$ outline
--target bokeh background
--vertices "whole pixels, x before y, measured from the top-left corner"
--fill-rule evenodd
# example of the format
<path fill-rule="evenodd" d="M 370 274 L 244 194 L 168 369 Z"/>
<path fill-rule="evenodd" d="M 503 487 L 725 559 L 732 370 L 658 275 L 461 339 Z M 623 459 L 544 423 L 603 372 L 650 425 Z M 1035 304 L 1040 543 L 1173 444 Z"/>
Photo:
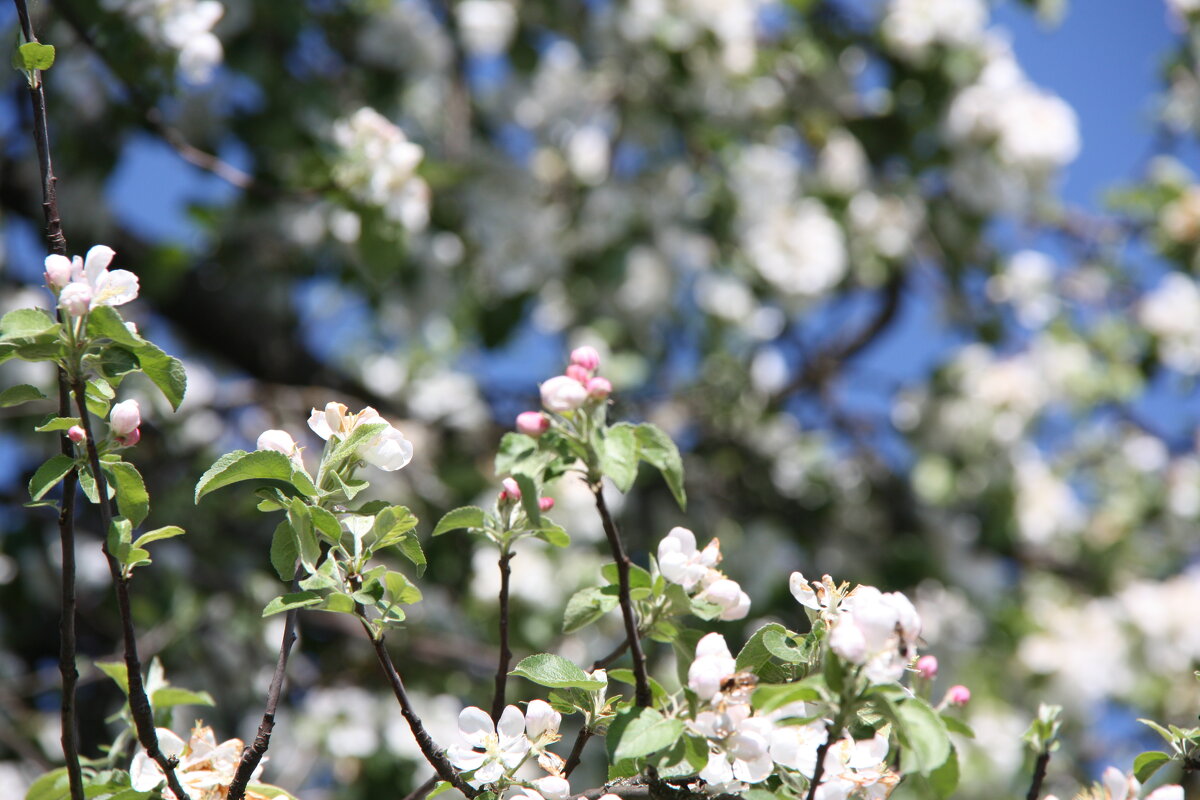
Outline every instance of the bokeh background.
<path fill-rule="evenodd" d="M 962 799 L 1024 795 L 1030 763 L 1019 739 L 1040 701 L 1064 704 L 1068 723 L 1048 784 L 1060 794 L 1159 743 L 1138 716 L 1190 725 L 1198 713 L 1200 472 L 1195 377 L 1200 370 L 1200 191 L 1195 133 L 1200 117 L 1200 2 L 916 0 L 58 0 L 33 6 L 39 36 L 59 49 L 46 81 L 62 215 L 71 253 L 104 242 L 141 278 L 142 296 L 126 313 L 188 368 L 186 403 L 173 414 L 147 385 L 127 385 L 148 420 L 133 459 L 151 484 L 151 525 L 184 524 L 189 536 L 161 543 L 134 585 L 143 652 L 160 658 L 172 683 L 213 693 L 217 707 L 184 709 L 177 730 L 202 717 L 223 738 L 253 735 L 282 626 L 258 611 L 280 588 L 266 557 L 274 522 L 233 490 L 194 508 L 192 486 L 211 460 L 277 426 L 304 437 L 309 409 L 331 400 L 377 407 L 416 443 L 417 458 L 401 473 L 374 475 L 377 494 L 410 505 L 428 530 L 444 510 L 495 497 L 495 445 L 574 345 L 594 344 L 615 387 L 613 415 L 660 424 L 684 449 L 690 508 L 681 514 L 655 474 L 613 502 L 640 564 L 677 523 L 722 540 L 725 567 L 755 600 L 749 620 L 720 627 L 736 643 L 766 619 L 803 625 L 786 585 L 791 569 L 909 592 L 924 617 L 926 648 L 942 660 L 939 688 L 962 682 L 972 689 Z M 360 635 L 347 621 L 306 613 L 266 776 L 312 800 L 399 797 L 428 774 Z M 19 798 L 30 780 L 58 759 L 56 527 L 46 511 L 24 509 L 26 479 L 56 444 L 28 431 L 50 409 L 25 405 L 0 419 L 0 795 Z M 495 552 L 477 541 L 449 536 L 426 542 L 431 563 L 408 629 L 393 638 L 397 659 L 437 740 L 452 741 L 460 706 L 489 703 L 495 648 Z M 565 599 L 598 578 L 603 536 L 583 485 L 560 482 L 555 517 L 576 540 L 567 552 L 532 544 L 515 558 L 516 656 L 551 649 L 586 665 L 621 638 L 617 615 L 577 638 L 559 634 Z M 44 305 L 40 194 L 24 78 L 12 72 L 0 102 L 0 305 Z M 80 559 L 81 723 L 87 755 L 111 739 L 120 693 L 89 661 L 113 659 L 120 633 L 94 519 L 83 516 Z M 46 370 L 0 365 L 0 384 L 52 382 Z M 0 31 L 16 41 L 15 12 L 2 5 Z M 577 784 L 600 782 L 600 764 L 586 762 Z M 670 652 L 651 653 L 669 675 Z"/>

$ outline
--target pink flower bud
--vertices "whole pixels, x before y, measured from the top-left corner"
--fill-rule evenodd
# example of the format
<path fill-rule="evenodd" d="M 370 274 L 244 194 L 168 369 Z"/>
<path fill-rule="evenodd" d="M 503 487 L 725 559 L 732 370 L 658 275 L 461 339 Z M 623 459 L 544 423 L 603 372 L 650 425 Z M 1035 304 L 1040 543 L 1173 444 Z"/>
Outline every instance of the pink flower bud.
<path fill-rule="evenodd" d="M 582 384 L 586 385 L 590 377 L 589 371 L 578 365 L 573 364 L 567 367 L 565 374 L 570 378 Z"/>
<path fill-rule="evenodd" d="M 516 423 L 517 430 L 521 433 L 535 438 L 539 437 L 547 431 L 550 426 L 550 419 L 540 412 L 536 411 L 527 411 L 521 413 L 517 416 Z"/>
<path fill-rule="evenodd" d="M 597 350 L 593 347 L 584 345 L 573 350 L 570 356 L 570 360 L 573 365 L 577 365 L 590 372 L 597 369 L 600 362 L 600 358 Z"/>
<path fill-rule="evenodd" d="M 519 500 L 521 497 L 521 491 L 515 479 L 510 477 L 503 479 L 502 484 L 504 488 L 501 494 L 501 500 L 506 499 Z"/>
<path fill-rule="evenodd" d="M 122 447 L 131 447 L 137 444 L 140 440 L 140 429 L 135 429 L 127 434 L 116 436 L 116 443 Z"/>
<path fill-rule="evenodd" d="M 539 509 L 544 512 L 550 511 L 554 506 L 555 502 L 553 498 L 547 497 L 541 497 L 538 502 Z"/>
<path fill-rule="evenodd" d="M 540 392 L 543 405 L 547 410 L 559 413 L 573 411 L 581 407 L 588 399 L 586 388 L 578 381 L 565 375 L 561 375 L 550 378 L 541 385 Z"/>
<path fill-rule="evenodd" d="M 87 436 L 85 430 L 79 425 L 71 426 L 67 432 L 67 436 L 74 444 L 81 444 L 87 441 Z"/>
<path fill-rule="evenodd" d="M 589 380 L 586 385 L 589 396 L 595 399 L 606 399 L 611 393 L 613 389 L 611 382 L 607 379 L 602 377 L 594 377 Z"/>
<path fill-rule="evenodd" d="M 60 290 L 71 281 L 72 273 L 72 262 L 63 255 L 50 255 L 45 258 L 45 276 L 48 286 L 55 290 Z"/>
<path fill-rule="evenodd" d="M 116 404 L 112 407 L 109 420 L 110 428 L 117 437 L 130 435 L 138 429 L 141 423 L 140 409 L 138 403 L 134 398 Z"/>
<path fill-rule="evenodd" d="M 90 309 L 93 295 L 91 286 L 85 282 L 70 282 L 62 291 L 59 296 L 59 306 L 71 316 L 78 317 L 85 315 Z"/>
<path fill-rule="evenodd" d="M 949 688 L 946 694 L 944 702 L 950 705 L 957 706 L 964 706 L 971 700 L 971 693 L 969 689 L 962 685 L 956 685 Z"/>
<path fill-rule="evenodd" d="M 936 657 L 932 655 L 925 655 L 918 659 L 916 665 L 916 670 L 925 680 L 931 680 L 937 675 L 938 669 L 938 661 Z"/>

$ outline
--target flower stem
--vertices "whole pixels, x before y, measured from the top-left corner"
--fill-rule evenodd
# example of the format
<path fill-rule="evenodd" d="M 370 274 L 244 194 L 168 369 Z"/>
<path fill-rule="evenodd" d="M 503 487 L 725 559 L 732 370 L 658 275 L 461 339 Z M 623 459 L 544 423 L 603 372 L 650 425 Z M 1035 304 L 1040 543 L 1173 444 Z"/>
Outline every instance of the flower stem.
<path fill-rule="evenodd" d="M 469 798 L 477 797 L 478 792 L 463 780 L 446 757 L 445 751 L 437 746 L 416 713 L 408 696 L 402 680 L 387 651 L 382 633 L 377 636 L 373 633 L 367 622 L 362 620 L 364 629 L 371 640 L 380 665 L 389 681 L 404 716 L 423 755 L 434 768 L 441 779 L 449 783 Z"/>
<path fill-rule="evenodd" d="M 292 608 L 285 615 L 285 625 L 276 666 L 269 688 L 264 714 L 253 743 L 244 748 L 238 768 L 228 789 L 228 800 L 243 800 L 247 785 L 253 773 L 269 748 L 271 734 L 273 730 L 276 710 L 291 649 L 297 637 L 295 631 L 299 609 Z M 298 567 L 293 583 L 293 590 L 302 573 Z"/>
<path fill-rule="evenodd" d="M 181 800 L 190 800 L 190 796 L 182 787 L 175 772 L 175 759 L 169 758 L 160 750 L 150 702 L 144 688 L 128 589 L 130 578 L 123 573 L 121 566 L 108 547 L 107 535 L 111 528 L 113 515 L 108 495 L 107 481 L 100 462 L 86 401 L 83 380 L 76 374 L 71 389 L 86 437 L 86 449 L 98 496 L 98 503 L 102 526 L 105 535 L 103 549 L 115 587 L 122 625 L 128 685 L 128 697 L 138 739 L 148 756 L 156 762 L 165 774 L 169 788 Z"/>
<path fill-rule="evenodd" d="M 631 562 L 623 547 L 619 532 L 604 499 L 602 482 L 598 479 L 591 482 L 591 488 L 595 498 L 595 502 L 618 570 L 619 600 L 626 632 L 626 636 L 632 656 L 635 681 L 635 702 L 640 707 L 648 707 L 652 705 L 652 697 L 646 665 L 646 657 L 641 645 L 638 624 L 632 602 L 630 580 L 629 574 Z"/>
<path fill-rule="evenodd" d="M 494 722 L 498 722 L 505 707 L 507 677 L 512 656 L 509 644 L 509 604 L 510 564 L 513 554 L 509 549 L 510 545 L 506 542 L 501 545 L 498 564 L 500 573 L 499 606 L 499 639 L 500 651 L 495 680 L 495 687 L 491 715 Z"/>

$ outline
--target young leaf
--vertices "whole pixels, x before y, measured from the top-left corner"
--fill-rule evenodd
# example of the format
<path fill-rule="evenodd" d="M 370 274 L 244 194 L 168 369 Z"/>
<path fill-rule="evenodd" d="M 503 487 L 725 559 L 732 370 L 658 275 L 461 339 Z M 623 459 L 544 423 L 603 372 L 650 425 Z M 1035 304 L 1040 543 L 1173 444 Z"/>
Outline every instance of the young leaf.
<path fill-rule="evenodd" d="M 358 459 L 358 449 L 372 442 L 387 426 L 387 422 L 377 422 L 357 426 L 343 439 L 336 445 L 326 461 L 324 468 L 326 472 L 338 469 L 348 461 Z"/>
<path fill-rule="evenodd" d="M 767 714 L 791 703 L 799 701 L 810 702 L 817 702 L 823 699 L 822 691 L 823 681 L 822 676 L 816 675 L 797 683 L 777 685 L 760 685 L 754 690 L 751 701 L 753 707 L 761 713 Z"/>
<path fill-rule="evenodd" d="M 141 548 L 152 542 L 185 534 L 185 529 L 178 526 L 171 525 L 162 527 L 148 532 L 138 537 L 133 543 L 133 547 L 137 548 Z"/>
<path fill-rule="evenodd" d="M 342 533 L 341 525 L 335 515 L 331 512 L 318 506 L 312 506 L 309 510 L 316 533 L 333 545 L 338 542 Z"/>
<path fill-rule="evenodd" d="M 262 614 L 263 618 L 295 608 L 302 608 L 319 604 L 325 599 L 315 592 L 309 591 L 303 591 L 279 596 L 271 600 L 264 609 Z"/>
<path fill-rule="evenodd" d="M 772 654 L 765 644 L 764 639 L 767 633 L 772 632 L 782 635 L 788 632 L 784 626 L 778 623 L 768 623 L 755 631 L 747 641 L 738 654 L 735 661 L 737 670 L 757 673 L 760 667 L 770 662 Z"/>
<path fill-rule="evenodd" d="M 686 510 L 686 494 L 684 486 L 683 463 L 676 444 L 665 432 L 650 423 L 643 423 L 637 426 L 635 434 L 640 458 L 658 469 L 663 476 L 681 510 Z"/>
<path fill-rule="evenodd" d="M 609 428 L 604 432 L 599 449 L 601 469 L 614 483 L 621 492 L 628 492 L 637 476 L 638 446 L 634 426 L 627 423 L 620 423 Z"/>
<path fill-rule="evenodd" d="M 314 531 L 310 507 L 297 497 L 292 499 L 287 515 L 288 520 L 296 536 L 301 561 L 310 572 L 314 570 L 321 554 L 319 544 Z"/>
<path fill-rule="evenodd" d="M 549 525 L 532 532 L 535 537 L 547 542 L 553 546 L 563 548 L 567 547 L 570 543 L 570 537 L 564 529 L 556 525 Z M 544 525 L 548 520 L 543 520 Z"/>
<path fill-rule="evenodd" d="M 125 662 L 95 662 L 95 666 L 114 681 L 122 690 L 126 694 L 128 694 L 128 674 Z"/>
<path fill-rule="evenodd" d="M 581 668 L 566 659 L 556 655 L 543 653 L 530 656 L 522 660 L 509 674 L 525 677 L 535 683 L 552 688 L 568 688 L 572 687 L 590 690 L 598 689 L 606 685 L 604 681 L 589 678 Z"/>
<path fill-rule="evenodd" d="M 108 551 L 122 566 L 128 566 L 131 559 L 132 541 L 132 527 L 129 520 L 121 517 L 117 517 L 112 520 L 108 533 L 107 544 Z"/>
<path fill-rule="evenodd" d="M 156 690 L 150 698 L 153 706 L 156 710 L 181 705 L 198 705 L 215 706 L 215 701 L 209 693 L 201 691 L 196 691 L 170 686 L 165 686 Z"/>
<path fill-rule="evenodd" d="M 0 320 L 0 342 L 23 342 L 56 338 L 62 326 L 41 309 L 24 308 L 8 312 Z"/>
<path fill-rule="evenodd" d="M 772 655 L 785 663 L 794 664 L 807 663 L 808 656 L 801 643 L 797 643 L 790 635 L 783 631 L 764 631 L 763 644 Z"/>
<path fill-rule="evenodd" d="M 427 562 L 425 555 L 416 536 L 410 534 L 402 537 L 394 544 L 406 558 L 416 566 L 418 576 L 423 575 L 426 568 Z"/>
<path fill-rule="evenodd" d="M 473 506 L 467 506 L 454 509 L 444 515 L 435 528 L 432 535 L 437 536 L 457 529 L 479 529 L 484 527 L 485 521 L 485 512 L 480 508 Z"/>
<path fill-rule="evenodd" d="M 1156 771 L 1172 759 L 1169 754 L 1159 751 L 1148 751 L 1140 754 L 1135 758 L 1133 765 L 1134 776 L 1140 782 L 1144 783 L 1149 780 Z"/>
<path fill-rule="evenodd" d="M 108 306 L 98 306 L 88 313 L 88 330 L 91 335 L 110 339 L 134 354 L 142 370 L 168 400 L 173 409 L 177 410 L 186 391 L 186 373 L 180 361 L 168 355 L 154 344 L 129 330 L 116 310 Z"/>
<path fill-rule="evenodd" d="M 273 534 L 270 551 L 270 561 L 281 580 L 289 582 L 293 579 L 296 571 L 296 562 L 299 556 L 299 550 L 296 536 L 289 523 L 286 519 L 278 524 Z"/>
<path fill-rule="evenodd" d="M 619 598 L 614 595 L 604 594 L 598 587 L 587 587 L 575 593 L 568 601 L 564 615 L 563 626 L 563 632 L 569 634 L 579 630 L 593 623 L 612 610 L 619 604 Z"/>
<path fill-rule="evenodd" d="M 415 529 L 419 520 L 407 507 L 398 505 L 385 508 L 378 512 L 373 528 L 377 537 L 373 548 L 378 549 L 389 547 L 407 538 L 409 533 Z"/>
<path fill-rule="evenodd" d="M 55 47 L 37 42 L 28 42 L 17 48 L 24 70 L 48 70 L 55 61 Z"/>
<path fill-rule="evenodd" d="M 523 473 L 514 473 L 513 477 L 521 490 L 521 503 L 531 527 L 538 528 L 542 526 L 540 510 L 538 502 L 538 493 L 537 486 L 532 477 Z"/>
<path fill-rule="evenodd" d="M 636 564 L 631 564 L 629 576 L 630 588 L 635 589 L 643 588 L 648 589 L 652 587 L 652 580 L 649 572 Z M 610 584 L 615 585 L 619 584 L 619 572 L 616 564 L 611 562 L 601 566 L 602 577 Z"/>
<path fill-rule="evenodd" d="M 149 497 L 140 472 L 129 462 L 113 462 L 104 464 L 103 468 L 110 478 L 116 497 L 120 513 L 129 519 L 133 527 L 139 527 L 149 512 Z"/>
<path fill-rule="evenodd" d="M 33 400 L 42 399 L 46 397 L 41 391 L 32 385 L 24 384 L 18 384 L 0 392 L 0 407 L 10 407 L 22 404 Z"/>
<path fill-rule="evenodd" d="M 941 766 L 952 752 L 947 730 L 940 717 L 926 702 L 913 696 L 895 703 L 896 716 L 902 738 L 906 745 L 903 755 L 903 772 L 918 771 L 924 775 L 928 775 Z"/>
<path fill-rule="evenodd" d="M 287 456 L 280 452 L 264 450 L 250 452 L 236 450 L 221 457 L 207 470 L 196 485 L 195 502 L 217 489 L 242 481 L 262 481 L 274 486 L 310 497 L 316 497 L 317 491 L 310 478 L 302 471 L 297 469 Z"/>
<path fill-rule="evenodd" d="M 29 492 L 32 500 L 39 500 L 63 479 L 66 475 L 75 465 L 74 458 L 59 454 L 52 457 L 38 467 L 28 484 Z"/>
<path fill-rule="evenodd" d="M 42 423 L 33 429 L 38 432 L 48 432 L 66 430 L 70 428 L 81 424 L 80 417 L 67 417 L 49 416 Z"/>
<path fill-rule="evenodd" d="M 653 708 L 632 708 L 618 716 L 610 726 L 606 744 L 611 754 L 612 761 L 617 762 L 627 759 L 642 758 L 674 745 L 684 731 L 683 720 L 665 717 Z"/>

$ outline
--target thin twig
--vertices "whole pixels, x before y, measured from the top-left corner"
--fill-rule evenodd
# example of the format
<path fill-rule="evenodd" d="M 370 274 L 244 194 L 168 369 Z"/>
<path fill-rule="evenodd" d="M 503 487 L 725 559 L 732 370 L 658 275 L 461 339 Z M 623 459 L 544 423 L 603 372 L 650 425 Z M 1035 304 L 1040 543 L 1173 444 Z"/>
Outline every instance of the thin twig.
<path fill-rule="evenodd" d="M 1041 787 L 1047 773 L 1049 763 L 1051 754 L 1048 748 L 1040 752 L 1036 761 L 1032 780 L 1030 788 L 1027 794 L 1026 800 L 1038 800 L 1041 791 Z"/>
<path fill-rule="evenodd" d="M 510 562 L 513 554 L 505 543 L 501 548 L 498 564 L 500 573 L 499 606 L 499 640 L 500 651 L 495 679 L 495 686 L 491 714 L 493 721 L 498 722 L 504 710 L 506 698 L 506 684 L 512 653 L 509 644 L 509 587 L 511 571 Z"/>
<path fill-rule="evenodd" d="M 298 609 L 293 608 L 286 613 L 285 624 L 276 667 L 269 688 L 264 714 L 253 743 L 244 748 L 238 768 L 228 789 L 228 800 L 242 800 L 248 783 L 268 749 L 275 719 L 275 714 L 285 675 L 291 648 L 296 640 L 295 628 L 297 623 Z M 293 585 L 302 577 L 298 567 Z"/>
<path fill-rule="evenodd" d="M 808 792 L 806 796 L 806 800 L 814 800 L 819 785 L 824 772 L 824 762 L 828 751 L 833 741 L 833 737 L 827 734 L 827 738 L 825 742 L 820 745 L 816 754 L 816 762 L 813 775 L 810 784 Z"/>
<path fill-rule="evenodd" d="M 652 705 L 652 694 L 647 673 L 646 658 L 641 644 L 637 621 L 631 597 L 630 576 L 630 560 L 624 549 L 619 532 L 608 508 L 603 495 L 603 485 L 599 480 L 591 485 L 597 509 L 601 517 L 604 529 L 618 570 L 619 590 L 619 601 L 623 616 L 627 639 L 632 656 L 635 681 L 635 702 L 640 707 L 648 707 Z"/>
<path fill-rule="evenodd" d="M 588 740 L 595 734 L 585 725 L 579 732 L 569 755 L 565 763 L 563 773 L 563 777 L 568 777 L 580 763 L 583 750 Z"/>
<path fill-rule="evenodd" d="M 604 669 L 614 662 L 624 654 L 629 647 L 629 643 L 628 639 L 623 639 L 611 652 L 593 662 L 591 670 Z"/>
<path fill-rule="evenodd" d="M 435 774 L 413 790 L 402 799 L 405 800 L 422 800 L 434 787 L 441 780 L 439 776 Z"/>
<path fill-rule="evenodd" d="M 416 713 L 408 696 L 402 680 L 387 651 L 383 635 L 375 636 L 364 621 L 363 626 L 374 647 L 379 662 L 393 690 L 395 696 L 401 708 L 401 712 L 408 724 L 418 745 L 426 759 L 434 768 L 442 780 L 447 781 L 469 798 L 473 798 L 479 793 L 463 780 L 445 755 L 445 751 L 437 746 Z"/>
<path fill-rule="evenodd" d="M 112 526 L 112 511 L 108 497 L 107 480 L 101 466 L 86 402 L 84 385 L 81 378 L 75 376 L 72 392 L 86 438 L 87 453 L 96 488 L 104 540 L 103 549 L 116 590 L 124 642 L 124 658 L 127 670 L 129 704 L 139 742 L 149 757 L 157 763 L 165 774 L 168 785 L 177 798 L 190 800 L 190 795 L 182 788 L 175 771 L 176 759 L 168 757 L 160 750 L 151 705 L 144 688 L 128 589 L 129 579 L 123 574 L 121 566 L 108 547 L 107 536 Z"/>

